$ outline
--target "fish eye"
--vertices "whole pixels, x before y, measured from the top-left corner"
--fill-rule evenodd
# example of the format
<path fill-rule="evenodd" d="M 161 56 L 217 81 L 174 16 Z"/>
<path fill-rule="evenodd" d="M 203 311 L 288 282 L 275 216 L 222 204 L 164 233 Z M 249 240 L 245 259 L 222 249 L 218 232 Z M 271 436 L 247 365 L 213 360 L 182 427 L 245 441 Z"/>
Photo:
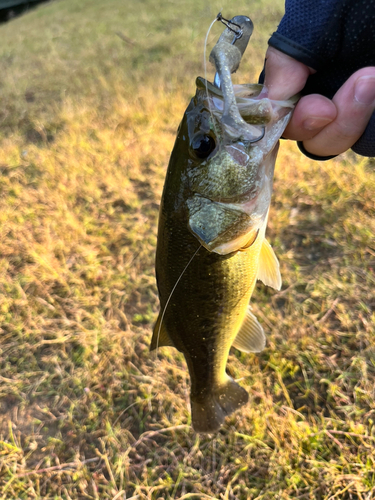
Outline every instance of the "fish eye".
<path fill-rule="evenodd" d="M 215 149 L 216 145 L 214 138 L 209 135 L 200 134 L 193 138 L 191 145 L 191 149 L 195 157 L 199 159 L 203 159 L 207 158 L 214 149 Z"/>

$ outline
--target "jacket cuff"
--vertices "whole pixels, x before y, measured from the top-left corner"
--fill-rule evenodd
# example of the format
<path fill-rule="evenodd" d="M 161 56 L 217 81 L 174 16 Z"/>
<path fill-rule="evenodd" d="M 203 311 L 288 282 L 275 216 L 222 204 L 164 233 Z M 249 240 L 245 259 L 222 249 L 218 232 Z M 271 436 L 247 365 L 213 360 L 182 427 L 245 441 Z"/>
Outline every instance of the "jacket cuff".
<path fill-rule="evenodd" d="M 277 32 L 274 32 L 268 42 L 269 45 L 302 63 L 316 70 L 323 66 L 323 60 L 322 60 L 314 54 L 304 47 L 290 39 L 285 37 Z"/>

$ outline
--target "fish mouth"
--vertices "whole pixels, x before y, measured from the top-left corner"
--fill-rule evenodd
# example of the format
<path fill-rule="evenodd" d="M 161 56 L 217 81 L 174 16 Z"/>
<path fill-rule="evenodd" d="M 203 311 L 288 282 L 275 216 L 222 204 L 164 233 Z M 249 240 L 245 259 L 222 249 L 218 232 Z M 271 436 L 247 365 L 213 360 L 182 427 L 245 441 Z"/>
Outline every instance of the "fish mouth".
<path fill-rule="evenodd" d="M 257 233 L 262 225 L 267 214 L 267 210 L 262 214 L 254 214 L 254 207 L 256 202 L 254 199 L 250 201 L 248 206 L 226 203 L 209 199 L 199 195 L 195 195 L 187 200 L 187 204 L 189 212 L 188 226 L 190 230 L 204 247 L 209 251 L 224 255 L 237 251 L 245 247 L 250 247 L 256 240 Z"/>

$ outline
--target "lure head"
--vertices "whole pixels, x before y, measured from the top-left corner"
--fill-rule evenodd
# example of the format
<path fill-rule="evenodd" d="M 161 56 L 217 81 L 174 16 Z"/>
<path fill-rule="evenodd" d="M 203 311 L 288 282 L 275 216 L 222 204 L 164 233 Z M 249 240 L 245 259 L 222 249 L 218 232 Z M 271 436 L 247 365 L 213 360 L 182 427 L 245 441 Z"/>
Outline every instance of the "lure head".
<path fill-rule="evenodd" d="M 271 198 L 273 173 L 279 138 L 286 125 L 293 107 L 292 101 L 280 102 L 271 101 L 267 98 L 258 99 L 262 85 L 241 85 L 234 88 L 238 109 L 246 125 L 243 136 L 236 131 L 232 135 L 230 128 L 222 119 L 225 105 L 223 96 L 220 90 L 198 77 L 196 95 L 186 113 L 190 160 L 187 165 L 186 174 L 189 195 L 186 201 L 188 212 L 189 228 L 207 250 L 222 254 L 233 252 L 247 245 L 254 237 L 266 218 Z"/>

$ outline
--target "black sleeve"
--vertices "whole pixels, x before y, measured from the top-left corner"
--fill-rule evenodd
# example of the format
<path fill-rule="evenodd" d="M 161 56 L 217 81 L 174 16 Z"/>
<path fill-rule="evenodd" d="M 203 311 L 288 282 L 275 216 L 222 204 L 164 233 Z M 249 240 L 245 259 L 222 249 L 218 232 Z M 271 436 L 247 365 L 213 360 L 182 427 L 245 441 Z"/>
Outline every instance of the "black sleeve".
<path fill-rule="evenodd" d="M 336 92 L 355 71 L 368 66 L 375 66 L 375 0 L 286 0 L 285 14 L 277 30 L 270 38 L 269 45 L 277 49 L 316 70 L 316 73 L 310 76 L 302 93 L 305 94 L 318 93 L 332 98 Z M 375 156 L 375 114 L 373 114 L 364 134 L 354 145 L 352 149 L 357 153 L 364 156 Z"/>

